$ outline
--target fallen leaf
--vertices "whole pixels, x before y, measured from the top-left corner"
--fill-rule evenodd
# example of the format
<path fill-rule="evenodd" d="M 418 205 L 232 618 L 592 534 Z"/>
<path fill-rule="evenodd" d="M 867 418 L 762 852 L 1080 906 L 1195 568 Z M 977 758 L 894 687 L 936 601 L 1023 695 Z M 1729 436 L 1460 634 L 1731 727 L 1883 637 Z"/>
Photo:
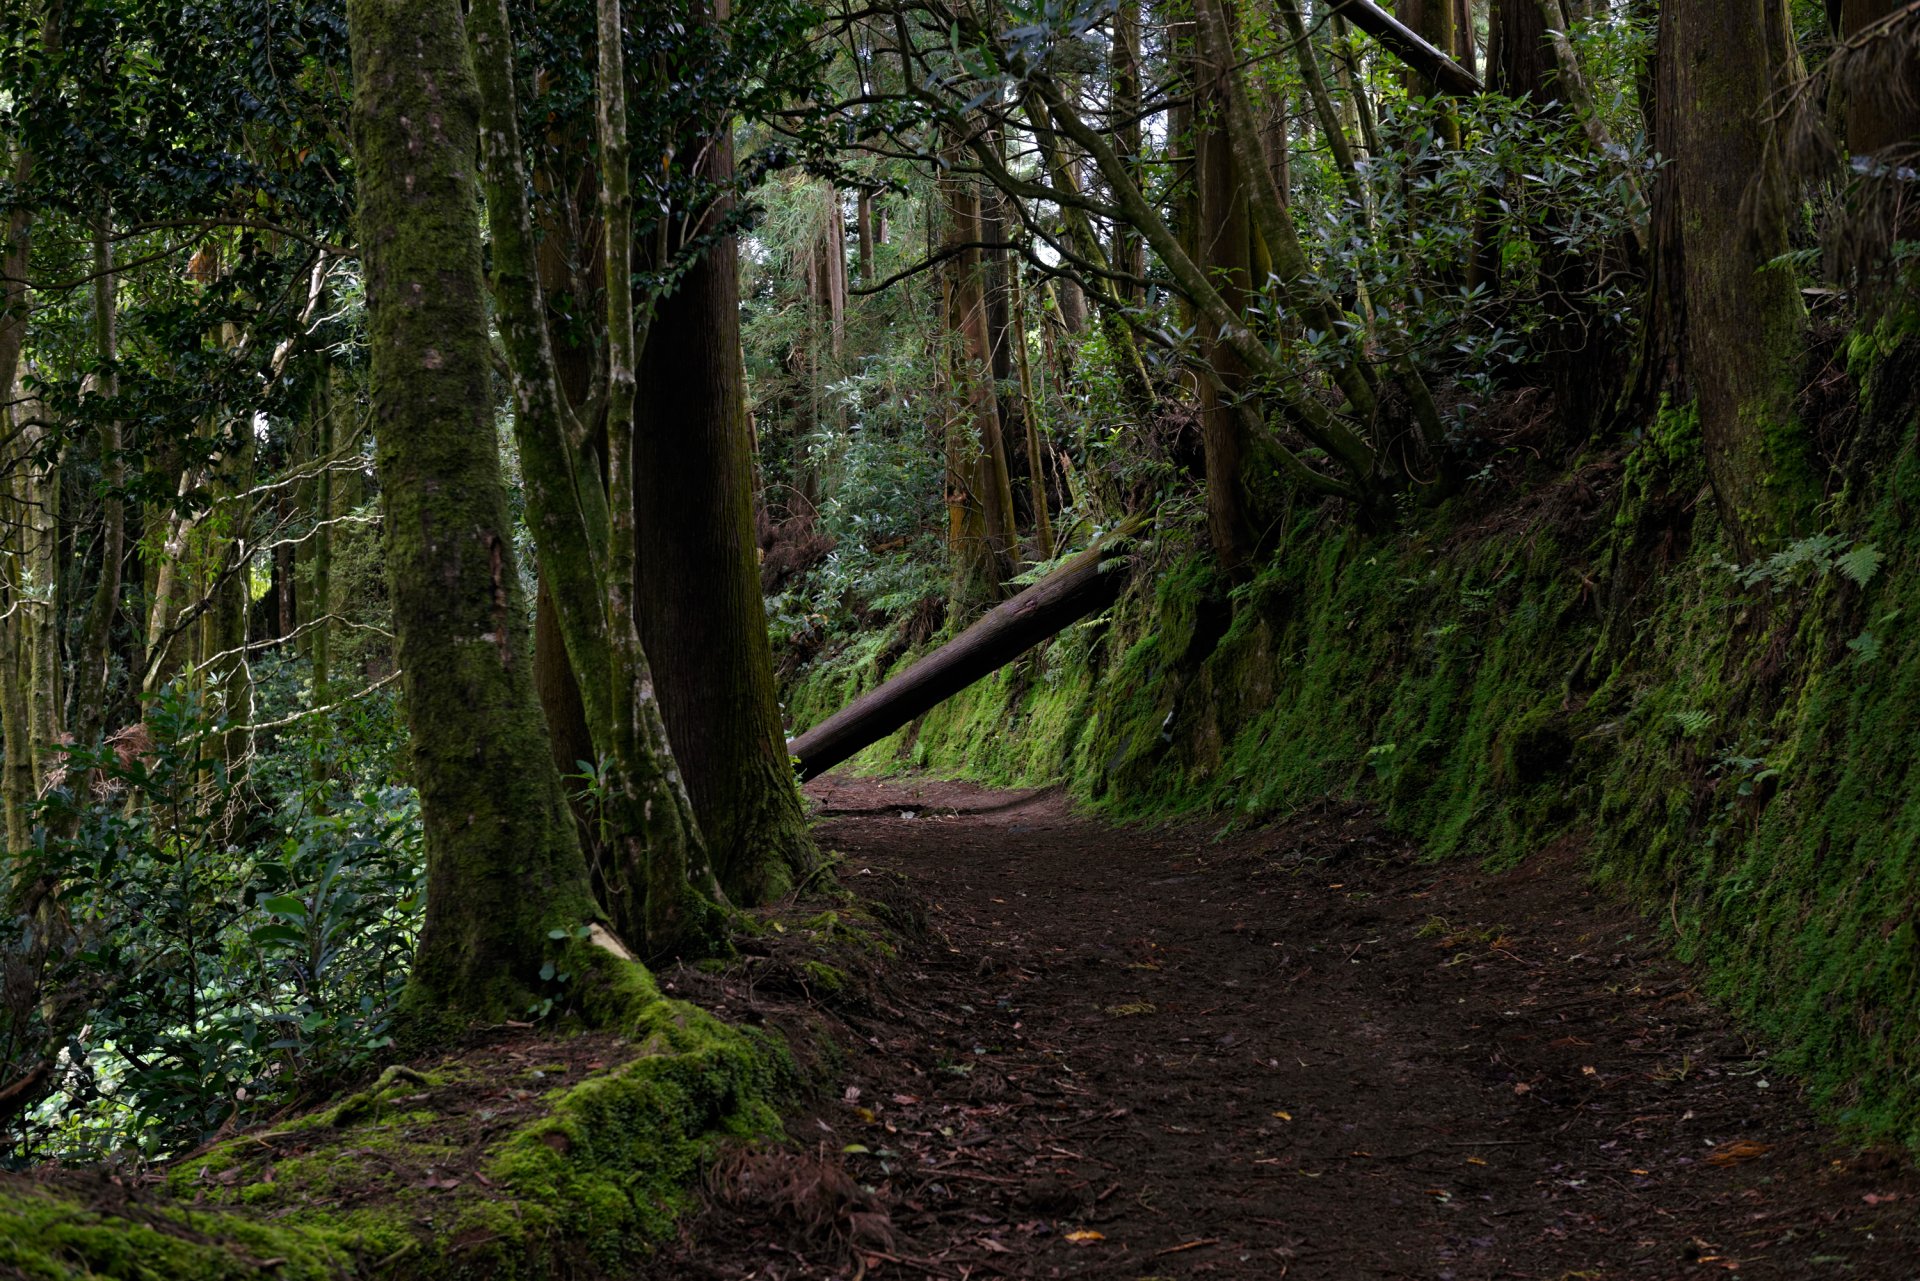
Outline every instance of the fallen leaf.
<path fill-rule="evenodd" d="M 1283 1110 L 1281 1111 L 1274 1111 L 1271 1115 L 1275 1118 L 1285 1121 L 1291 1122 L 1293 1118 L 1292 1114 Z"/>
<path fill-rule="evenodd" d="M 1487 1166 L 1488 1162 L 1480 1157 L 1465 1157 L 1466 1163 L 1482 1166 Z"/>
<path fill-rule="evenodd" d="M 1727 1167 L 1741 1162 L 1759 1157 L 1769 1151 L 1772 1145 L 1749 1140 L 1738 1140 L 1721 1144 L 1714 1148 L 1705 1159 L 1710 1164 L 1721 1167 Z"/>
<path fill-rule="evenodd" d="M 1513 1088 L 1513 1092 L 1517 1095 L 1524 1095 L 1530 1092 L 1532 1087 L 1528 1084 L 1523 1082 L 1516 1084 Z"/>
<path fill-rule="evenodd" d="M 1085 1245 L 1105 1239 L 1104 1234 L 1094 1230 L 1093 1229 L 1078 1230 L 1065 1234 L 1065 1239 L 1079 1245 Z"/>
<path fill-rule="evenodd" d="M 1592 1066 L 1582 1066 L 1582 1072 L 1584 1076 L 1597 1076 L 1597 1069 Z"/>

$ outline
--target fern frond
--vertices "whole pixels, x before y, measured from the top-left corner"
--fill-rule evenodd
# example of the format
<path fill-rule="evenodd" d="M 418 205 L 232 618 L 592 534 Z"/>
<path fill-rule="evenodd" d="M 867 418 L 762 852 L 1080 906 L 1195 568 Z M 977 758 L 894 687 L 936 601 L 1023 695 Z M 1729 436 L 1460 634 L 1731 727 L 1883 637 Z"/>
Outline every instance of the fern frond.
<path fill-rule="evenodd" d="M 1884 556 L 1873 543 L 1862 543 L 1835 559 L 1835 566 L 1841 574 L 1858 586 L 1864 587 L 1874 577 L 1884 560 Z"/>

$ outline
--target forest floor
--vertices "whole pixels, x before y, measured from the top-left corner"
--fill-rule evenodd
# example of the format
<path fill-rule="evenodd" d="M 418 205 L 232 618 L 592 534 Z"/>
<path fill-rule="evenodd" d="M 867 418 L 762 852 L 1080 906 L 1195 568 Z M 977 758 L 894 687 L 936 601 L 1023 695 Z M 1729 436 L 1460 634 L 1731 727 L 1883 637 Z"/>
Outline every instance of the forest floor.
<path fill-rule="evenodd" d="M 1574 849 L 1545 849 L 1509 873 L 1429 861 L 1352 809 L 1328 808 L 1222 838 L 1202 827 L 1116 828 L 1076 816 L 1057 794 L 984 792 L 958 783 L 827 778 L 811 787 L 846 885 L 897 872 L 925 902 L 927 936 L 904 950 L 871 997 L 837 1014 L 851 1034 L 839 1095 L 788 1121 L 795 1149 L 721 1164 L 701 1212 L 646 1270 L 654 1278 L 1053 1277 L 1425 1278 L 1913 1277 L 1920 1274 L 1920 1176 L 1901 1154 L 1853 1147 L 1812 1120 L 1796 1085 L 1697 992 L 1694 975 L 1667 957 L 1658 929 L 1587 883 Z M 679 973 L 683 993 L 754 1018 L 760 998 L 728 978 Z"/>

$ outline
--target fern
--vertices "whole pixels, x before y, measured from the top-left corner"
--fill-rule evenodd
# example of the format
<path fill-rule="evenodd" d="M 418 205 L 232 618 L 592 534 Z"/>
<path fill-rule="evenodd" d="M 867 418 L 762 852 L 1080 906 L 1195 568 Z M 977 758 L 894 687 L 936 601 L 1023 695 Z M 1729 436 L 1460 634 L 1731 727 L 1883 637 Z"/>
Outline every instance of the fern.
<path fill-rule="evenodd" d="M 1845 577 L 1862 588 L 1874 577 L 1884 560 L 1884 556 L 1873 543 L 1862 543 L 1835 559 L 1834 566 Z"/>
<path fill-rule="evenodd" d="M 1678 726 L 1683 734 L 1689 737 L 1696 737 L 1703 733 L 1713 722 L 1712 714 L 1697 708 L 1671 713 L 1672 719 Z"/>

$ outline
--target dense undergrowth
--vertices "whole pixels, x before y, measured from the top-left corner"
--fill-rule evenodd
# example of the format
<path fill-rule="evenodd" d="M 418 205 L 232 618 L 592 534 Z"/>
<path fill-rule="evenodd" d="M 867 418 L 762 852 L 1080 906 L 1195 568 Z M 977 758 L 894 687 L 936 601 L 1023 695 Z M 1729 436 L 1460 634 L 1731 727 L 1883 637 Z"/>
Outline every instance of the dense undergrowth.
<path fill-rule="evenodd" d="M 1470 490 L 1397 532 L 1366 534 L 1316 512 L 1301 512 L 1257 571 L 1236 584 L 1213 572 L 1193 530 L 1166 523 L 1141 551 L 1121 604 L 958 696 L 855 761 L 865 771 L 920 768 L 1002 785 L 1065 784 L 1077 799 L 1121 819 L 1202 812 L 1256 822 L 1331 795 L 1364 799 L 1434 852 L 1511 863 L 1552 842 L 1579 842 L 1596 877 L 1634 896 L 1683 957 L 1705 963 L 1710 989 L 1770 1040 L 1824 1108 L 1860 1135 L 1920 1145 L 1920 951 L 1911 910 L 1920 886 L 1920 788 L 1911 748 L 1920 729 L 1920 656 L 1909 639 L 1920 615 L 1920 444 L 1915 434 L 1920 341 L 1886 325 L 1823 350 L 1808 381 L 1853 388 L 1823 430 L 1839 478 L 1814 533 L 1755 565 L 1737 566 L 1706 486 L 1691 412 L 1668 407 L 1609 447 L 1588 446 L 1496 496 Z M 872 656 L 886 647 L 856 643 L 803 669 L 790 685 L 789 710 L 802 729 L 881 676 Z"/>

